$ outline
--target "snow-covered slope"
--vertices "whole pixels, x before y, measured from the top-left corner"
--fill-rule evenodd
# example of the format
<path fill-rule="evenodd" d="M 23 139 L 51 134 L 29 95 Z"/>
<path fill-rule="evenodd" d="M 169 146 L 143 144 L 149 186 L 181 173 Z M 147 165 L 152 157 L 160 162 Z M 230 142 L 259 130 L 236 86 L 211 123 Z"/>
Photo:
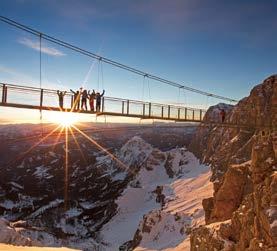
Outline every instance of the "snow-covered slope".
<path fill-rule="evenodd" d="M 22 236 L 17 228 L 12 227 L 8 221 L 2 218 L 0 218 L 0 243 L 7 243 L 17 245 L 31 245 L 33 244 L 32 240 L 24 236 Z M 36 244 L 38 243 L 33 243 Z"/>
<path fill-rule="evenodd" d="M 42 251 L 72 251 L 76 250 L 77 251 L 76 249 L 71 249 L 62 247 L 60 248 L 42 247 L 34 247 L 18 246 L 3 244 L 0 243 L 0 250 L 3 251 Z"/>
<path fill-rule="evenodd" d="M 200 164 L 193 154 L 189 152 L 184 148 L 174 149 L 167 152 L 163 152 L 150 146 L 139 137 L 135 137 L 121 148 L 120 155 L 124 163 L 129 164 L 140 163 L 140 168 L 134 179 L 123 192 L 116 202 L 118 206 L 117 214 L 103 228 L 101 232 L 103 240 L 107 245 L 106 250 L 118 250 L 119 247 L 128 249 L 137 247 L 136 250 L 158 250 L 170 248 L 174 248 L 183 242 L 188 251 L 189 243 L 187 236 L 190 227 L 204 222 L 203 212 L 201 203 L 203 198 L 211 196 L 212 187 L 209 181 L 210 175 L 209 168 Z"/>
<path fill-rule="evenodd" d="M 135 250 L 137 251 L 142 250 L 169 250 L 173 251 L 182 250 L 189 250 L 190 245 L 188 236 L 191 228 L 204 223 L 204 212 L 202 208 L 202 199 L 206 198 L 212 194 L 212 185 L 209 180 L 211 175 L 209 168 L 199 165 L 194 167 L 191 169 L 187 169 L 188 173 L 184 174 L 181 178 L 175 180 L 169 185 L 172 190 L 166 197 L 167 202 L 162 209 L 153 211 L 147 216 L 147 220 L 151 222 L 151 226 L 148 230 L 143 232 L 144 223 L 140 225 L 141 237 L 142 238 L 139 245 Z"/>
<path fill-rule="evenodd" d="M 11 232 L 13 236 L 18 236 L 17 240 L 7 238 L 0 240 L 8 244 L 56 247 L 65 246 L 89 251 L 94 250 L 105 251 L 132 248 L 144 248 L 151 250 L 174 248 L 186 241 L 190 227 L 203 221 L 200 201 L 205 197 L 211 196 L 209 181 L 209 168 L 200 164 L 196 157 L 185 148 L 175 148 L 161 147 L 161 150 L 144 141 L 141 137 L 136 136 L 131 138 L 124 144 L 113 141 L 108 144 L 114 147 L 109 149 L 124 165 L 119 165 L 103 152 L 97 152 L 87 142 L 82 142 L 80 146 L 87 161 L 82 161 L 79 152 L 72 142 L 69 143 L 70 169 L 69 208 L 64 212 L 63 187 L 60 182 L 63 177 L 63 156 L 64 152 L 63 143 L 57 145 L 54 152 L 51 145 L 41 147 L 18 163 L 2 171 L 5 179 L 0 185 L 0 214 L 11 222 L 3 221 L 5 230 Z M 142 229 L 147 219 L 154 222 L 146 232 Z"/>
<path fill-rule="evenodd" d="M 42 247 L 40 242 L 36 240 L 33 240 L 21 234 L 22 227 L 16 227 L 14 226 L 6 220 L 2 218 L 0 218 L 0 250 L 3 251 L 37 251 L 41 250 L 46 251 L 68 251 L 72 250 L 73 251 L 73 249 L 64 248 Z M 2 244 L 4 243 L 10 243 L 8 244 Z M 33 246 L 35 247 L 29 247 L 31 246 L 29 245 Z M 23 226 L 24 222 L 22 222 Z"/>

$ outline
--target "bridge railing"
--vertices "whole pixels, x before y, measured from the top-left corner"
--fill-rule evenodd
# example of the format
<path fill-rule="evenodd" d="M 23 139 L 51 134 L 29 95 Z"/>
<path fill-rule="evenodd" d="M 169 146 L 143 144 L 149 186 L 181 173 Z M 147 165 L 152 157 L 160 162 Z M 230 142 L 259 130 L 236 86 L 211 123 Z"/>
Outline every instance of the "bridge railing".
<path fill-rule="evenodd" d="M 103 96 L 100 113 L 121 116 L 147 118 L 171 120 L 190 121 L 201 121 L 205 115 L 205 110 L 173 105 L 162 104 L 125 99 Z M 56 90 L 35 88 L 33 87 L 13 85 L 0 83 L 0 96 L 1 98 L 0 103 L 8 105 L 7 104 L 33 107 L 38 109 L 41 108 L 57 109 L 59 106 L 57 91 Z M 68 91 L 64 97 L 64 109 L 71 109 L 73 102 L 73 94 Z M 89 110 L 89 102 L 87 102 Z"/>
<path fill-rule="evenodd" d="M 123 99 L 108 97 L 104 97 L 103 100 L 102 112 L 106 113 L 120 113 L 123 115 L 130 115 L 128 116 L 135 115 L 140 116 L 146 118 L 152 118 L 174 120 L 185 120 L 198 121 L 202 121 L 206 111 L 201 109 L 191 108 L 181 106 L 161 104 L 155 103 L 138 101 L 134 100 Z"/>
<path fill-rule="evenodd" d="M 0 93 L 1 97 L 2 97 L 0 101 L 3 103 L 13 104 L 17 104 L 35 106 L 51 107 L 55 108 L 59 106 L 58 100 L 57 91 L 49 89 L 43 89 L 25 86 L 18 86 L 6 84 L 0 84 Z M 64 98 L 64 108 L 71 108 L 72 93 L 67 93 Z"/>

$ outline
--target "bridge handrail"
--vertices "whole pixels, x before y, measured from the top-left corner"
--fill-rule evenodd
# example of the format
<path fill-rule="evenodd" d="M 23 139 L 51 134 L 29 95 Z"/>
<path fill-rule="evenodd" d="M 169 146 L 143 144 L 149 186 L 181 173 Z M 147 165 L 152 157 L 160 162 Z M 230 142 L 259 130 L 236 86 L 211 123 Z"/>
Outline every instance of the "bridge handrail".
<path fill-rule="evenodd" d="M 105 100 L 127 102 L 144 105 L 144 104 L 147 105 L 151 104 L 152 106 L 167 107 L 178 109 L 186 109 L 189 111 L 195 111 L 200 112 L 201 110 L 204 114 L 207 111 L 204 109 L 190 107 L 174 105 L 170 104 L 165 104 L 154 102 L 143 101 L 130 99 L 122 98 L 118 98 L 114 97 L 104 96 Z M 1 81 L 0 86 L 5 86 L 3 85 L 12 89 L 28 91 L 33 92 L 39 92 L 43 89 L 44 94 L 51 94 L 56 95 L 57 91 L 57 90 L 46 88 L 42 88 L 30 86 L 17 85 L 13 84 L 3 83 Z M 67 91 L 66 96 L 71 97 L 74 95 L 72 94 Z"/>

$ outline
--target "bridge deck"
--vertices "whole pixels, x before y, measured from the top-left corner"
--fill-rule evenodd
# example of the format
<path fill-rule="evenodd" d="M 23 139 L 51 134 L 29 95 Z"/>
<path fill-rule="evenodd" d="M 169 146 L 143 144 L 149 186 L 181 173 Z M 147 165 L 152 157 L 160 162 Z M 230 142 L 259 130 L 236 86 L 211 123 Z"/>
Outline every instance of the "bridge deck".
<path fill-rule="evenodd" d="M 70 111 L 78 113 L 95 114 L 98 116 L 102 115 L 115 116 L 121 116 L 133 118 L 168 120 L 183 122 L 202 122 L 205 112 L 205 110 L 173 105 L 162 104 L 132 100 L 109 97 L 104 96 L 102 99 L 101 108 L 99 112 L 95 112 L 83 110 L 72 110 L 73 96 L 71 93 L 67 93 L 64 98 L 64 109 L 59 108 L 57 91 L 55 90 L 35 88 L 34 87 L 13 85 L 0 83 L 0 96 L 1 94 L 0 106 L 20 108 L 31 109 L 54 111 L 63 111 L 67 112 Z"/>

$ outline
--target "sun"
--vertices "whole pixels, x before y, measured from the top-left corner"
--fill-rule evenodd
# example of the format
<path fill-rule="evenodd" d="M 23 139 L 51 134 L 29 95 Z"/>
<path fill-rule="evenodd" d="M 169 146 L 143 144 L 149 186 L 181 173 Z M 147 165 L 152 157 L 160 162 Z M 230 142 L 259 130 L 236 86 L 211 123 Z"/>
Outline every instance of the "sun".
<path fill-rule="evenodd" d="M 79 121 L 78 114 L 74 114 L 70 112 L 59 112 L 55 113 L 53 112 L 49 117 L 49 121 L 52 121 L 50 122 L 58 124 L 64 127 L 69 127 L 75 124 Z"/>

